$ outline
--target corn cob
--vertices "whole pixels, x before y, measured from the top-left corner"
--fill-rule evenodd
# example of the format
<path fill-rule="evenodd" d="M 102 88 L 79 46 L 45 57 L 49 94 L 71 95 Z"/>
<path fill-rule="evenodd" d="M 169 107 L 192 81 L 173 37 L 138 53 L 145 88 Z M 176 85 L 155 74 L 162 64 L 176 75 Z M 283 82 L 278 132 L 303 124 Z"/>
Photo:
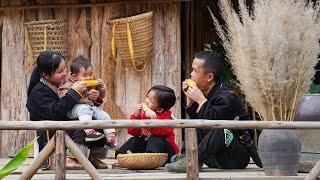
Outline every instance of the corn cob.
<path fill-rule="evenodd" d="M 149 108 L 146 103 L 142 103 L 142 110 L 145 111 L 149 109 Z"/>
<path fill-rule="evenodd" d="M 98 85 L 98 81 L 96 80 L 84 80 L 80 82 L 85 82 L 87 85 L 87 87 L 96 87 Z"/>
<path fill-rule="evenodd" d="M 196 85 L 196 82 L 190 79 L 186 79 L 185 82 L 186 80 L 187 85 L 191 87 Z"/>

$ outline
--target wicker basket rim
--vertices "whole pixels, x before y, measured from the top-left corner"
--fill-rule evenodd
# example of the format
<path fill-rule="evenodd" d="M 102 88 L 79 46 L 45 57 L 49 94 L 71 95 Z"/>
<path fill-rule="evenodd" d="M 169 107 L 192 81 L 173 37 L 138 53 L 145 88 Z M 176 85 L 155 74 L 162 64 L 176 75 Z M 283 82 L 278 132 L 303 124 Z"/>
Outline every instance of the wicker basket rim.
<path fill-rule="evenodd" d="M 129 154 L 118 154 L 117 157 L 127 157 L 142 156 L 168 156 L 168 154 L 166 153 L 133 153 Z"/>
<path fill-rule="evenodd" d="M 136 15 L 128 17 L 121 18 L 117 19 L 110 20 L 110 22 L 114 24 L 119 23 L 121 23 L 134 20 L 138 20 L 142 19 L 147 18 L 153 15 L 153 13 L 154 12 L 151 11 L 147 12 Z"/>
<path fill-rule="evenodd" d="M 66 23 L 66 20 L 64 19 L 58 20 L 54 19 L 50 19 L 50 20 L 34 21 L 24 23 L 24 25 L 35 25 L 39 24 L 54 23 L 52 22 L 56 23 L 58 22 L 65 23 Z"/>

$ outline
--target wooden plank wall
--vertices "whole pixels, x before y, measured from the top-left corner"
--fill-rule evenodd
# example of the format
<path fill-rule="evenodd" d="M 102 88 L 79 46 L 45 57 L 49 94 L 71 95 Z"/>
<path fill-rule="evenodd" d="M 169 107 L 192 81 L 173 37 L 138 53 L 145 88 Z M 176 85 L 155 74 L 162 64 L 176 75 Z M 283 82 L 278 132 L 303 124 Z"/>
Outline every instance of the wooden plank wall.
<path fill-rule="evenodd" d="M 23 11 L 4 11 L 3 14 L 2 44 L 1 85 L 1 120 L 24 120 L 28 118 L 26 107 L 26 96 L 27 78 L 25 73 L 24 62 L 25 58 L 24 49 L 24 29 L 23 25 L 24 21 L 24 15 Z M 3 131 L 1 148 L 3 154 L 12 156 L 16 153 L 16 149 L 21 149 L 26 141 L 34 134 L 32 132 L 22 131 Z M 13 4 L 19 4 L 19 1 L 14 1 Z"/>
<path fill-rule="evenodd" d="M 180 24 L 180 3 L 156 3 L 147 6 L 146 4 L 114 5 L 107 5 L 103 7 L 93 7 L 95 8 L 41 10 L 9 11 L 4 12 L 0 19 L 3 18 L 2 44 L 1 97 L 1 120 L 23 120 L 28 119 L 27 110 L 25 106 L 26 100 L 26 91 L 28 83 L 29 75 L 26 75 L 24 66 L 26 53 L 24 47 L 24 32 L 23 23 L 36 20 L 53 19 L 68 19 L 69 52 L 67 60 L 68 62 L 80 54 L 92 60 L 96 77 L 101 77 L 105 80 L 107 85 L 114 88 L 114 94 L 106 97 L 113 98 L 117 105 L 119 105 L 127 117 L 134 111 L 136 104 L 143 101 L 147 91 L 152 85 L 159 84 L 167 85 L 175 90 L 177 97 L 177 102 L 173 111 L 176 117 L 181 117 L 180 106 L 181 85 Z M 127 15 L 140 12 L 147 7 L 151 7 L 154 13 L 154 55 L 144 72 L 139 74 L 132 70 L 124 72 L 117 68 L 111 57 L 111 26 L 105 22 L 110 19 L 122 15 Z M 34 132 L 16 131 L 3 131 L 0 141 L 3 156 L 13 156 L 30 138 L 34 136 Z M 118 143 L 120 145 L 128 138 L 125 130 L 119 130 Z M 177 138 L 180 145 L 181 137 L 177 131 Z M 40 0 L 40 3 L 47 3 L 49 0 Z M 66 0 L 59 0 L 62 4 Z M 77 0 L 72 0 L 72 2 L 77 2 Z"/>

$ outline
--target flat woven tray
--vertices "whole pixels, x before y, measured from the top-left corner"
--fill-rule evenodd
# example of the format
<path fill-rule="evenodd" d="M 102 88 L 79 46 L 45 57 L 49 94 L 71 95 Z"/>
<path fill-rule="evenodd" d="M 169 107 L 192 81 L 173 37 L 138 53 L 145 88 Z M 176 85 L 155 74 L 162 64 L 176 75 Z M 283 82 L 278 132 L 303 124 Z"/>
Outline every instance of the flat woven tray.
<path fill-rule="evenodd" d="M 166 153 L 133 153 L 129 154 L 121 154 L 117 155 L 117 159 L 120 166 L 123 167 L 130 169 L 153 169 L 157 168 L 161 166 L 166 162 L 168 158 L 168 154 Z"/>

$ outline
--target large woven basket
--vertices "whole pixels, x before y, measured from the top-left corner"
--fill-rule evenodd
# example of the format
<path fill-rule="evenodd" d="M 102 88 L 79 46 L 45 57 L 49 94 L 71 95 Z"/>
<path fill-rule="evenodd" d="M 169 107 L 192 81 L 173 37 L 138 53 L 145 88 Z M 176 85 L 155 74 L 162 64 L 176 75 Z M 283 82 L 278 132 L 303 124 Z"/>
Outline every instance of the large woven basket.
<path fill-rule="evenodd" d="M 117 159 L 120 166 L 123 167 L 130 169 L 153 169 L 157 168 L 161 166 L 166 162 L 168 158 L 168 154 L 166 153 L 133 153 L 129 154 L 121 154 L 117 155 Z"/>
<path fill-rule="evenodd" d="M 126 67 L 133 67 L 137 71 L 142 71 L 146 65 L 147 62 L 151 59 L 153 50 L 153 21 L 152 19 L 153 13 L 152 11 L 129 17 L 117 19 L 114 19 L 109 22 L 113 25 L 112 51 L 112 55 L 115 60 L 119 59 L 122 61 L 117 64 L 121 65 L 122 69 L 126 69 Z M 116 50 L 120 56 L 118 59 L 116 56 Z M 130 47 L 131 42 L 132 46 Z"/>
<path fill-rule="evenodd" d="M 25 25 L 25 30 L 26 46 L 28 54 L 31 58 L 35 61 L 38 56 L 42 51 L 49 50 L 55 51 L 59 53 L 64 56 L 66 56 L 68 51 L 67 28 L 67 24 L 65 20 L 46 20 L 42 21 L 34 21 L 23 24 Z"/>

